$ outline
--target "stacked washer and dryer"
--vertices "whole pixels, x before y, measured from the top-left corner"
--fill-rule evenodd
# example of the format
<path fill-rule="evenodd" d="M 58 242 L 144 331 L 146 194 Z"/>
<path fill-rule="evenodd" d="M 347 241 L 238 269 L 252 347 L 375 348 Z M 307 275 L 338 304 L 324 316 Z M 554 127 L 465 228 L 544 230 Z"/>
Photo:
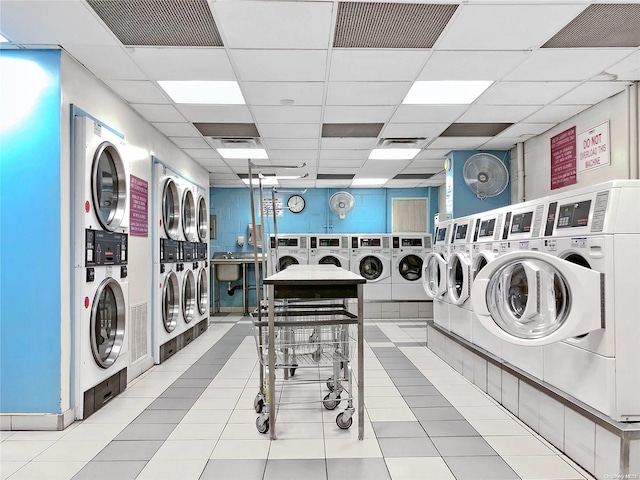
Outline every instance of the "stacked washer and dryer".
<path fill-rule="evenodd" d="M 430 234 L 410 233 L 393 233 L 392 238 L 392 256 L 391 301 L 402 301 L 411 300 L 415 301 L 427 299 L 422 282 L 422 274 L 424 261 L 432 249 L 432 239 Z"/>
<path fill-rule="evenodd" d="M 127 387 L 127 381 L 129 328 L 128 323 L 129 308 L 127 271 L 128 255 L 129 200 L 128 195 L 129 169 L 120 152 L 123 137 L 98 121 L 87 116 L 75 115 L 73 125 L 75 194 L 74 203 L 74 338 L 74 414 L 76 419 L 85 419 L 107 403 Z"/>
<path fill-rule="evenodd" d="M 193 265 L 193 269 L 196 279 L 196 306 L 195 333 L 196 337 L 208 329 L 210 308 L 209 305 L 209 272 L 208 249 L 208 225 L 209 213 L 205 198 L 206 193 L 205 189 L 198 187 L 196 191 L 197 195 L 197 201 L 196 205 L 197 217 L 196 227 L 198 240 L 195 247 L 195 257 Z"/>

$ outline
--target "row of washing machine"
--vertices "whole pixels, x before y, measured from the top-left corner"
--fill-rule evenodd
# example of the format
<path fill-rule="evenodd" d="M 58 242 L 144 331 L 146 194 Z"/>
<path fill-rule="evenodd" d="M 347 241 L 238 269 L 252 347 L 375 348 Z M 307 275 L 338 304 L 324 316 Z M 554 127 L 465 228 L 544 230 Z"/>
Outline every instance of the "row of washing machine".
<path fill-rule="evenodd" d="M 424 260 L 431 251 L 431 235 L 426 233 L 395 233 L 393 234 L 300 234 L 270 235 L 268 258 L 268 273 L 272 274 L 282 270 L 293 264 L 309 265 L 320 264 L 331 264 L 347 269 L 364 277 L 367 281 L 364 288 L 364 300 L 388 301 L 393 300 L 427 300 L 421 280 Z"/>
<path fill-rule="evenodd" d="M 130 257 L 129 234 L 137 218 L 130 219 L 131 206 L 129 165 L 121 153 L 124 149 L 124 136 L 73 106 L 72 146 L 74 189 L 73 241 L 74 252 L 72 356 L 73 360 L 73 402 L 75 419 L 87 418 L 127 387 L 127 371 L 151 354 L 155 363 L 159 363 L 204 331 L 208 325 L 209 308 L 208 235 L 208 212 L 204 189 L 186 181 L 159 162 L 155 162 L 151 197 L 154 207 L 152 211 L 154 268 L 149 274 L 154 286 L 154 300 L 151 312 L 151 332 L 148 331 L 146 310 L 137 308 L 135 316 L 129 302 L 128 262 Z M 147 228 L 147 215 L 142 213 L 141 224 Z M 143 204 L 146 200 L 146 191 L 138 197 Z"/>
<path fill-rule="evenodd" d="M 640 256 L 637 245 L 640 241 L 640 181 L 625 180 L 604 183 L 441 223 L 437 226 L 433 251 L 424 264 L 425 291 L 434 301 L 434 322 L 617 421 L 640 421 L 640 275 Z"/>

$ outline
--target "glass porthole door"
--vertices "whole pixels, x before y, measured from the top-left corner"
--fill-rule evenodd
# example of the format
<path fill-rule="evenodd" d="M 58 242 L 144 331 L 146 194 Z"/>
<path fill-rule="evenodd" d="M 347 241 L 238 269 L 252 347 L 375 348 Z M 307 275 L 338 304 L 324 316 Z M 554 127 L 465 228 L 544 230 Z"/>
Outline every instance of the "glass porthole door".
<path fill-rule="evenodd" d="M 284 270 L 290 266 L 299 264 L 299 261 L 295 258 L 291 256 L 281 256 L 278 263 L 279 267 L 279 271 L 283 271 Z"/>
<path fill-rule="evenodd" d="M 187 270 L 183 281 L 182 300 L 182 307 L 183 317 L 186 323 L 191 322 L 195 316 L 196 310 L 196 288 L 195 277 L 192 270 Z"/>
<path fill-rule="evenodd" d="M 423 286 L 427 295 L 431 298 L 438 298 L 445 294 L 447 289 L 446 276 L 446 271 L 447 263 L 443 256 L 440 253 L 432 252 L 427 255 L 423 265 Z"/>
<path fill-rule="evenodd" d="M 184 236 L 187 241 L 197 241 L 197 236 L 196 215 L 195 200 L 192 192 L 189 188 L 184 191 L 182 202 L 182 225 Z"/>
<path fill-rule="evenodd" d="M 180 288 L 177 276 L 174 272 L 170 272 L 167 276 L 163 287 L 162 298 L 162 317 L 164 327 L 167 333 L 173 332 L 177 326 L 180 310 Z"/>
<path fill-rule="evenodd" d="M 404 279 L 412 282 L 420 280 L 422 277 L 423 261 L 420 256 L 411 254 L 406 256 L 402 258 L 398 264 L 399 273 Z"/>
<path fill-rule="evenodd" d="M 107 369 L 116 361 L 123 347 L 125 334 L 126 308 L 123 292 L 119 283 L 114 278 L 107 278 L 98 287 L 93 303 L 91 313 L 91 347 L 95 361 L 102 368 Z"/>
<path fill-rule="evenodd" d="M 604 327 L 604 313 L 602 299 L 604 294 L 600 273 L 546 254 L 533 252 L 513 252 L 501 256 L 483 268 L 478 274 L 473 284 L 471 297 L 474 311 L 482 324 L 494 335 L 513 344 L 524 345 L 545 345 L 587 333 Z"/>
<path fill-rule="evenodd" d="M 92 179 L 91 183 L 93 207 L 99 222 L 104 230 L 114 231 L 121 225 L 126 215 L 127 191 L 127 185 L 125 165 L 118 151 L 114 145 L 108 142 L 103 142 L 98 148 L 94 156 L 92 167 Z"/>
<path fill-rule="evenodd" d="M 384 266 L 382 262 L 379 257 L 373 256 L 365 256 L 360 262 L 359 269 L 360 275 L 368 281 L 375 281 L 379 280 L 382 275 L 384 270 Z"/>
<path fill-rule="evenodd" d="M 320 259 L 319 264 L 323 264 L 334 265 L 338 267 L 342 267 L 340 260 L 334 256 L 328 255 L 329 256 L 325 256 Z"/>
<path fill-rule="evenodd" d="M 456 305 L 461 305 L 470 297 L 471 277 L 471 266 L 467 256 L 459 252 L 455 252 L 450 256 L 448 264 L 448 276 L 447 280 L 449 297 L 452 303 Z"/>
<path fill-rule="evenodd" d="M 178 239 L 179 228 L 180 224 L 180 200 L 177 186 L 174 180 L 168 178 L 165 182 L 163 189 L 162 202 L 162 218 L 164 230 L 168 238 L 174 239 Z"/>
<path fill-rule="evenodd" d="M 204 315 L 207 311 L 209 299 L 208 298 L 208 280 L 206 271 L 203 267 L 198 274 L 198 291 L 197 296 L 198 302 L 198 310 L 201 315 Z"/>
<path fill-rule="evenodd" d="M 201 242 L 207 242 L 208 226 L 208 218 L 209 214 L 207 210 L 206 202 L 204 197 L 200 196 L 198 200 L 197 213 L 197 228 L 199 240 Z"/>

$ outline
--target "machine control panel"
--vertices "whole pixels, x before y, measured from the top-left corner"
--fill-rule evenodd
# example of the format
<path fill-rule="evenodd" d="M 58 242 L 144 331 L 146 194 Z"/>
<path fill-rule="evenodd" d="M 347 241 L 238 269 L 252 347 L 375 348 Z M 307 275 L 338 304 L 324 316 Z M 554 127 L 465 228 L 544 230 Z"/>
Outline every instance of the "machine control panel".
<path fill-rule="evenodd" d="M 447 227 L 438 227 L 436 233 L 436 238 L 435 243 L 440 244 L 441 244 L 446 242 L 447 234 Z"/>
<path fill-rule="evenodd" d="M 188 262 L 192 262 L 196 259 L 196 255 L 195 244 L 194 242 L 184 241 L 182 244 L 182 261 Z"/>
<path fill-rule="evenodd" d="M 531 231 L 531 228 L 533 216 L 533 212 L 527 212 L 519 214 L 513 215 L 510 231 L 511 234 L 518 233 L 527 233 Z"/>
<path fill-rule="evenodd" d="M 495 229 L 496 220 L 495 218 L 485 220 L 481 221 L 478 234 L 478 238 L 494 237 Z"/>
<path fill-rule="evenodd" d="M 587 200 L 585 201 L 562 205 L 560 205 L 558 213 L 557 226 L 558 229 L 564 228 L 585 227 L 588 225 L 590 209 L 591 209 L 591 200 Z"/>
<path fill-rule="evenodd" d="M 467 238 L 468 228 L 468 224 L 462 224 L 457 226 L 455 233 L 455 240 L 463 240 Z"/>
<path fill-rule="evenodd" d="M 99 230 L 85 229 L 85 266 L 126 265 L 128 260 L 128 235 L 126 234 Z"/>
<path fill-rule="evenodd" d="M 397 249 L 403 247 L 423 247 L 423 238 L 418 237 L 410 238 L 394 236 L 392 239 L 392 248 Z"/>
<path fill-rule="evenodd" d="M 196 258 L 197 260 L 206 261 L 208 257 L 208 247 L 207 243 L 204 242 L 200 242 L 196 244 Z"/>
<path fill-rule="evenodd" d="M 176 263 L 179 259 L 179 241 L 165 238 L 160 238 L 160 263 Z"/>

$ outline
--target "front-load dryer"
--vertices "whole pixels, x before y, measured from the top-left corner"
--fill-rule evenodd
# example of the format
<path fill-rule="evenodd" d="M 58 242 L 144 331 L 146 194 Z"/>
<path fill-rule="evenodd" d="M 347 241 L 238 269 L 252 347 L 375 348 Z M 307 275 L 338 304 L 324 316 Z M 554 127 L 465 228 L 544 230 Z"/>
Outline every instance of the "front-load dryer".
<path fill-rule="evenodd" d="M 124 138 L 97 121 L 85 116 L 75 116 L 73 125 L 74 165 L 74 231 L 73 235 L 74 249 L 73 325 L 74 353 L 74 414 L 76 419 L 86 418 L 126 388 L 128 361 L 128 286 L 127 279 L 129 204 L 129 166 L 120 153 Z"/>
<path fill-rule="evenodd" d="M 450 331 L 471 342 L 472 336 L 472 325 L 473 313 L 470 300 L 470 293 L 472 281 L 472 252 L 471 241 L 473 237 L 473 231 L 475 224 L 475 217 L 470 216 L 453 219 L 449 255 L 447 265 L 447 295 L 449 314 L 449 325 Z"/>
<path fill-rule="evenodd" d="M 365 300 L 384 301 L 391 300 L 391 258 L 390 235 L 386 234 L 360 234 L 351 236 L 351 246 L 350 267 L 351 271 L 365 278 L 367 282 L 364 287 L 363 296 Z"/>
<path fill-rule="evenodd" d="M 198 336 L 208 329 L 210 309 L 209 301 L 209 268 L 207 243 L 203 242 L 199 242 L 195 244 L 196 257 L 193 265 L 193 269 L 196 281 L 196 336 Z"/>
<path fill-rule="evenodd" d="M 394 233 L 392 236 L 392 301 L 401 300 L 424 301 L 428 299 L 422 284 L 423 265 L 427 254 L 431 252 L 432 246 L 432 239 L 430 234 L 414 233 Z"/>
<path fill-rule="evenodd" d="M 197 199 L 198 201 L 197 187 L 186 180 L 182 180 L 181 183 L 182 187 L 181 200 L 181 220 L 182 238 L 186 241 L 191 242 L 195 242 L 199 241 Z"/>
<path fill-rule="evenodd" d="M 449 254 L 451 233 L 453 225 L 452 220 L 447 220 L 439 222 L 435 232 L 432 252 L 427 255 L 423 264 L 423 274 L 422 276 L 423 288 L 428 298 L 433 299 L 433 313 L 434 323 L 450 331 L 449 320 L 449 315 L 447 287 L 447 265 Z"/>
<path fill-rule="evenodd" d="M 184 240 L 182 221 L 181 198 L 182 192 L 181 181 L 177 175 L 171 169 L 157 161 L 154 166 L 155 170 L 154 177 L 155 183 L 154 187 L 156 192 L 155 197 L 155 227 L 154 229 L 156 242 L 161 238 L 166 238 L 176 240 Z M 156 257 L 155 262 L 159 261 Z"/>
<path fill-rule="evenodd" d="M 196 337 L 194 328 L 199 318 L 197 295 L 197 261 L 196 263 L 197 254 L 196 243 L 188 241 L 182 243 L 182 260 L 179 264 L 178 280 L 180 285 L 181 293 L 181 320 L 179 329 L 178 346 L 179 350 L 189 345 Z"/>
<path fill-rule="evenodd" d="M 159 260 L 154 266 L 154 294 L 153 351 L 154 363 L 160 364 L 175 354 L 178 350 L 178 337 L 180 333 L 182 319 L 181 306 L 181 286 L 179 276 L 179 261 L 181 246 L 181 241 L 160 237 Z"/>
<path fill-rule="evenodd" d="M 326 264 L 331 264 L 349 270 L 350 266 L 350 237 L 347 235 L 333 234 L 315 234 L 309 236 L 309 265 Z"/>
<path fill-rule="evenodd" d="M 308 235 L 292 234 L 277 235 L 277 244 L 275 235 L 271 233 L 269 245 L 269 266 L 268 271 L 270 275 L 286 269 L 289 265 L 308 265 L 309 261 Z"/>

